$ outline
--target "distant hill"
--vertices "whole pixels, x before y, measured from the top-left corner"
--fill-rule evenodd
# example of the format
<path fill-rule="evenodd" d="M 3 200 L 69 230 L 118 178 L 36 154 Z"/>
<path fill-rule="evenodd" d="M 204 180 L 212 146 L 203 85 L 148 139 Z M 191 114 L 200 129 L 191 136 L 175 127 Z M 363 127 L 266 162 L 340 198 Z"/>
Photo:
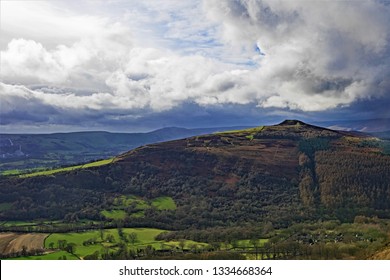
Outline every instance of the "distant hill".
<path fill-rule="evenodd" d="M 390 131 L 386 131 L 382 132 L 370 133 L 372 135 L 379 138 L 390 140 Z"/>
<path fill-rule="evenodd" d="M 142 145 L 183 138 L 196 135 L 211 133 L 219 131 L 242 128 L 245 127 L 227 127 L 189 129 L 173 127 L 169 127 L 145 133 L 120 133 L 98 132 L 81 132 L 65 133 L 43 134 L 0 134 L 0 172 L 8 170 L 22 170 L 40 167 L 48 168 L 49 167 L 77 164 L 114 156 Z"/>
<path fill-rule="evenodd" d="M 389 142 L 379 140 L 369 135 L 337 131 L 307 124 L 294 120 L 289 120 L 276 125 L 229 131 L 142 146 L 117 156 L 110 164 L 43 176 L 27 178 L 7 177 L 0 180 L 0 203 L 8 205 L 0 214 L 2 220 L 54 219 L 75 218 L 80 219 L 105 220 L 102 210 L 118 209 L 115 198 L 125 195 L 150 200 L 160 197 L 170 197 L 177 206 L 174 211 L 164 212 L 155 209 L 143 210 L 135 204 L 126 206 L 123 223 L 128 226 L 145 226 L 174 229 L 193 227 L 198 229 L 226 225 L 237 226 L 264 221 L 269 221 L 278 226 L 286 226 L 297 221 L 337 219 L 344 221 L 353 221 L 356 215 L 376 215 L 382 218 L 390 218 L 390 157 L 384 148 Z"/>
<path fill-rule="evenodd" d="M 337 130 L 358 131 L 370 133 L 375 132 L 381 132 L 390 130 L 390 118 L 380 118 L 376 119 L 354 120 L 342 120 L 330 121 L 318 122 L 315 124 Z"/>

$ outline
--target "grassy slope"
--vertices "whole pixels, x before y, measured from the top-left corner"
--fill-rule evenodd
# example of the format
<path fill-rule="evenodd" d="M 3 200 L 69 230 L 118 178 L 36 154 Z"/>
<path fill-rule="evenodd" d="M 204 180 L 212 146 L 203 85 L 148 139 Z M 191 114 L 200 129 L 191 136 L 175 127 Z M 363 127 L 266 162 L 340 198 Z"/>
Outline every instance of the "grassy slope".
<path fill-rule="evenodd" d="M 101 211 L 102 215 L 109 219 L 118 220 L 122 220 L 126 218 L 128 214 L 123 210 L 133 204 L 138 211 L 130 215 L 135 218 L 144 216 L 144 210 L 149 208 L 154 207 L 158 210 L 175 210 L 177 207 L 175 201 L 170 197 L 159 197 L 154 199 L 150 201 L 146 201 L 141 198 L 132 195 L 128 196 L 123 195 L 115 199 L 113 209 L 109 209 Z"/>
<path fill-rule="evenodd" d="M 165 128 L 154 131 L 145 133 L 120 133 L 98 132 L 81 132 L 65 133 L 43 134 L 0 134 L 0 137 L 5 140 L 10 139 L 14 146 L 0 146 L 0 154 L 14 154 L 20 147 L 25 156 L 0 158 L 0 175 L 17 175 L 33 169 L 42 168 L 46 169 L 54 166 L 75 165 L 81 162 L 86 162 L 111 157 L 143 145 L 148 144 L 210 133 L 217 131 L 222 131 L 230 128 L 202 128 L 196 129 L 174 128 Z"/>
<path fill-rule="evenodd" d="M 171 197 L 161 197 L 154 199 L 152 202 L 152 206 L 156 207 L 159 210 L 174 210 L 176 209 L 176 205 L 174 201 Z"/>
<path fill-rule="evenodd" d="M 248 135 L 253 135 L 257 133 L 262 131 L 264 128 L 264 126 L 261 126 L 257 127 L 251 128 L 239 130 L 232 130 L 220 132 L 214 133 L 218 135 L 231 134 L 235 134 L 239 135 L 243 134 Z"/>
<path fill-rule="evenodd" d="M 54 249 L 58 249 L 58 240 L 65 240 L 69 243 L 76 243 L 75 255 L 81 258 L 94 253 L 95 251 L 99 251 L 99 252 L 105 248 L 111 248 L 112 250 L 116 250 L 115 246 L 119 243 L 120 239 L 117 229 L 108 229 L 103 231 L 103 241 L 101 238 L 101 232 L 96 230 L 80 233 L 59 233 L 51 234 L 45 241 L 45 248 L 49 249 L 53 245 Z M 156 241 L 155 237 L 159 234 L 165 231 L 164 230 L 148 228 L 124 228 L 123 231 L 125 237 L 131 233 L 137 233 L 137 240 L 134 245 L 137 248 L 142 248 L 149 245 L 157 249 L 175 247 L 179 246 L 179 242 L 172 241 L 168 242 L 160 241 Z M 185 248 L 195 244 L 199 246 L 205 246 L 208 244 L 187 240 L 185 242 Z M 95 239 L 96 243 L 84 247 L 83 242 L 90 239 Z M 113 235 L 114 241 L 112 242 L 107 242 L 107 238 L 109 235 Z M 133 245 L 128 242 L 129 247 Z"/>
<path fill-rule="evenodd" d="M 127 215 L 125 211 L 123 210 L 104 210 L 100 213 L 104 216 L 109 219 L 117 220 L 121 220 L 126 218 Z"/>
<path fill-rule="evenodd" d="M 115 161 L 115 158 L 109 158 L 111 159 L 107 159 L 89 163 L 81 165 L 72 166 L 61 168 L 49 170 L 35 172 L 27 174 L 20 175 L 19 177 L 24 178 L 39 176 L 46 176 L 61 172 L 70 171 L 78 169 L 94 167 L 100 166 L 104 165 L 109 164 Z"/>

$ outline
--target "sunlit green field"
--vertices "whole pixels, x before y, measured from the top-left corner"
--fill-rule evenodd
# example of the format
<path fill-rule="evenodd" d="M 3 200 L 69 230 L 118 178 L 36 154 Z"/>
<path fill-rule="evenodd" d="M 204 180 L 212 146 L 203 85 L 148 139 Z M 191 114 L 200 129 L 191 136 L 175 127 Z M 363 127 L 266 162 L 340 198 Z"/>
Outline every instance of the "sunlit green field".
<path fill-rule="evenodd" d="M 152 202 L 152 206 L 156 207 L 159 210 L 174 210 L 176 209 L 176 205 L 174 201 L 171 197 L 161 197 L 154 199 Z"/>
<path fill-rule="evenodd" d="M 254 245 L 254 244 L 253 240 L 241 240 L 237 242 L 239 247 L 253 247 Z M 261 247 L 270 240 L 268 239 L 259 239 L 257 240 L 256 241 L 256 246 Z"/>
<path fill-rule="evenodd" d="M 59 244 L 65 240 L 66 240 L 67 244 L 74 244 L 74 255 L 70 255 L 81 259 L 88 255 L 105 250 L 116 250 L 119 242 L 124 242 L 119 235 L 119 229 L 107 229 L 102 231 L 98 230 L 90 231 L 79 233 L 55 233 L 46 238 L 45 243 L 45 249 L 59 249 Z M 171 241 L 167 242 L 163 241 L 157 241 L 156 236 L 165 231 L 163 230 L 150 228 L 122 228 L 123 234 L 126 239 L 125 243 L 131 248 L 145 248 L 146 246 L 150 246 L 157 250 L 164 249 L 178 248 L 184 245 L 183 248 L 188 249 L 196 246 L 199 248 L 206 247 L 207 243 L 202 243 L 189 240 L 177 241 Z M 30 257 L 30 259 L 39 258 L 39 257 L 47 259 L 51 257 L 57 259 L 55 256 L 61 256 L 61 252 L 66 253 L 65 251 L 61 251 L 56 255 L 50 256 L 50 254 L 43 256 Z M 128 237 L 131 233 L 135 233 L 137 238 L 133 243 Z M 90 241 L 92 241 L 87 245 L 84 243 Z"/>
<path fill-rule="evenodd" d="M 23 178 L 39 176 L 43 176 L 52 175 L 56 173 L 67 171 L 70 171 L 78 169 L 100 166 L 112 163 L 114 160 L 114 158 L 110 158 L 105 160 L 97 161 L 81 165 L 72 166 L 50 170 L 40 171 L 32 173 L 20 175 L 19 177 Z"/>
<path fill-rule="evenodd" d="M 123 210 L 127 207 L 133 205 L 135 212 L 130 215 L 131 217 L 136 218 L 144 217 L 144 210 L 149 208 L 154 207 L 158 210 L 162 211 L 163 210 L 175 210 L 177 206 L 174 200 L 170 197 L 165 196 L 156 198 L 148 201 L 138 197 L 132 195 L 128 196 L 121 195 L 123 196 L 118 197 L 114 200 L 114 204 L 113 208 L 101 211 L 101 214 L 106 218 L 114 220 L 123 220 L 129 215 Z"/>
<path fill-rule="evenodd" d="M 121 210 L 104 210 L 100 213 L 104 216 L 109 219 L 118 220 L 120 220 L 126 218 L 127 215 L 125 211 Z"/>

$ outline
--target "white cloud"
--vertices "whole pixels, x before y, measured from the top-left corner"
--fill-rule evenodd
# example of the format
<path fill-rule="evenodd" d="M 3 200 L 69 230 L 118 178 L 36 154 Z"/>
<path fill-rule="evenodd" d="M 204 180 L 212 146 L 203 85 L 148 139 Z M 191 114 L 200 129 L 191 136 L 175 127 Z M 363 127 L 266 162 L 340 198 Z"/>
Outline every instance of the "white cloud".
<path fill-rule="evenodd" d="M 377 1 L 275 1 L 269 0 L 173 1 L 144 1 L 84 2 L 79 11 L 77 1 L 3 1 L 1 18 L 2 36 L 0 40 L 1 56 L 1 82 L 0 95 L 7 100 L 7 107 L 27 112 L 22 106 L 13 102 L 24 100 L 70 114 L 76 110 L 101 113 L 138 114 L 170 110 L 186 103 L 193 103 L 205 106 L 256 104 L 259 110 L 270 108 L 309 111 L 321 111 L 348 105 L 358 100 L 387 94 L 390 86 L 389 40 L 390 8 Z"/>
<path fill-rule="evenodd" d="M 232 67 L 229 65 L 224 65 L 214 60 L 195 55 L 189 56 L 183 56 L 177 55 L 171 52 L 165 52 L 155 49 L 147 49 L 135 48 L 130 53 L 128 63 L 122 68 L 112 74 L 107 80 L 107 84 L 112 88 L 115 95 L 133 101 L 128 103 L 131 108 L 137 107 L 140 108 L 149 107 L 155 111 L 167 110 L 179 105 L 185 101 L 190 101 L 201 103 L 204 97 L 208 95 L 215 97 L 221 93 L 211 86 L 210 81 L 220 74 L 222 65 L 226 70 Z"/>
<path fill-rule="evenodd" d="M 94 37 L 98 36 L 104 27 L 108 26 L 112 21 L 107 17 L 79 13 L 77 9 L 71 9 L 66 6 L 73 3 L 72 1 L 63 1 L 59 0 L 53 1 L 37 1 L 33 0 L 21 1 L 2 1 L 1 6 L 1 20 L 2 38 L 0 47 L 4 48 L 11 39 L 16 38 L 21 38 L 33 40 L 41 43 L 47 48 L 51 49 L 56 47 L 57 45 L 62 44 L 69 46 L 81 38 Z M 75 3 L 79 2 L 79 6 L 81 1 L 73 1 Z"/>
<path fill-rule="evenodd" d="M 265 55 L 258 62 L 260 67 L 251 73 L 257 76 L 257 89 L 261 93 L 253 96 L 260 106 L 296 109 L 307 111 L 319 111 L 349 104 L 359 99 L 376 95 L 374 86 L 389 79 L 390 70 L 389 64 L 383 61 L 388 60 L 390 50 L 388 29 L 390 18 L 389 8 L 375 1 L 254 1 L 205 1 L 205 8 L 208 12 L 209 17 L 220 23 L 223 31 L 221 39 L 245 53 L 251 52 L 251 46 L 257 44 Z"/>
<path fill-rule="evenodd" d="M 2 106 L 1 113 L 4 114 L 14 111 L 19 111 L 21 112 L 26 111 L 26 104 L 33 106 L 38 110 L 39 106 L 50 106 L 59 110 L 64 109 L 93 109 L 98 110 L 104 108 L 112 96 L 106 93 L 96 93 L 85 96 L 77 96 L 73 93 L 49 93 L 38 90 L 32 90 L 20 85 L 9 85 L 0 82 L 0 94 L 2 101 Z"/>
<path fill-rule="evenodd" d="M 54 54 L 47 51 L 41 44 L 31 40 L 17 39 L 13 39 L 8 45 L 7 51 L 1 53 L 1 69 L 2 79 L 16 81 L 19 83 L 27 83 L 27 84 L 36 82 L 39 83 L 47 82 L 56 83 L 61 83 L 66 79 L 67 75 L 64 67 L 56 58 Z"/>
<path fill-rule="evenodd" d="M 57 86 L 78 87 L 83 87 L 94 88 L 97 90 L 105 89 L 105 85 L 104 80 L 114 71 L 127 59 L 127 55 L 132 47 L 132 42 L 127 30 L 119 24 L 115 24 L 103 27 L 97 35 L 82 38 L 70 45 L 58 44 L 55 48 L 47 49 L 42 43 L 32 40 L 22 39 L 12 39 L 8 44 L 6 49 L 1 52 L 1 79 L 9 83 L 28 84 L 44 83 Z"/>

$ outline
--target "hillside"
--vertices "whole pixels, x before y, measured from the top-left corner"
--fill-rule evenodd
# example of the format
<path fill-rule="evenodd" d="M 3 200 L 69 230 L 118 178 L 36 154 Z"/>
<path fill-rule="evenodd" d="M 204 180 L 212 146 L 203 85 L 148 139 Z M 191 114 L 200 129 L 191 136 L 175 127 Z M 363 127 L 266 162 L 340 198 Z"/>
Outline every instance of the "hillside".
<path fill-rule="evenodd" d="M 42 169 L 83 163 L 100 159 L 112 157 L 124 152 L 142 145 L 183 138 L 201 134 L 211 133 L 225 130 L 230 128 L 205 128 L 191 129 L 170 127 L 144 133 L 113 133 L 96 131 L 88 132 L 57 133 L 49 134 L 0 134 L 0 174 L 16 174 L 33 169 L 41 168 Z"/>
<path fill-rule="evenodd" d="M 4 248 L 10 247 L 14 237 L 29 239 L 32 233 L 45 237 L 49 232 L 52 241 L 29 251 L 0 255 L 7 258 L 38 254 L 30 258 L 42 258 L 45 251 L 48 258 L 128 259 L 186 258 L 195 259 L 222 258 L 309 259 L 387 259 L 390 224 L 390 167 L 389 142 L 363 133 L 335 131 L 294 120 L 287 120 L 277 125 L 256 127 L 243 130 L 232 130 L 142 146 L 105 161 L 40 173 L 31 173 L 30 177 L 10 176 L 0 178 L 0 231 L 6 232 L 0 238 Z M 139 231 L 138 241 L 131 235 Z"/>
<path fill-rule="evenodd" d="M 115 199 L 121 196 L 135 196 L 146 202 L 158 197 L 171 197 L 178 207 L 168 213 L 151 208 L 146 210 L 137 208 L 137 202 L 120 209 L 125 212 L 123 222 L 128 225 L 160 226 L 174 229 L 192 227 L 201 228 L 227 225 L 242 225 L 249 222 L 270 221 L 275 225 L 286 226 L 295 221 L 311 219 L 330 219 L 337 218 L 344 221 L 352 221 L 356 215 L 376 215 L 389 219 L 390 199 L 390 157 L 383 152 L 384 142 L 366 135 L 335 131 L 306 124 L 299 121 L 285 121 L 278 125 L 217 133 L 143 146 L 120 155 L 109 164 L 54 174 L 50 176 L 38 176 L 30 178 L 2 178 L 0 182 L 0 205 L 3 205 L 0 215 L 2 220 L 57 219 L 78 219 L 85 218 L 95 220 L 105 219 L 101 211 L 119 209 Z"/>
<path fill-rule="evenodd" d="M 370 259 L 377 260 L 390 260 L 390 248 L 387 248 L 374 254 Z"/>

